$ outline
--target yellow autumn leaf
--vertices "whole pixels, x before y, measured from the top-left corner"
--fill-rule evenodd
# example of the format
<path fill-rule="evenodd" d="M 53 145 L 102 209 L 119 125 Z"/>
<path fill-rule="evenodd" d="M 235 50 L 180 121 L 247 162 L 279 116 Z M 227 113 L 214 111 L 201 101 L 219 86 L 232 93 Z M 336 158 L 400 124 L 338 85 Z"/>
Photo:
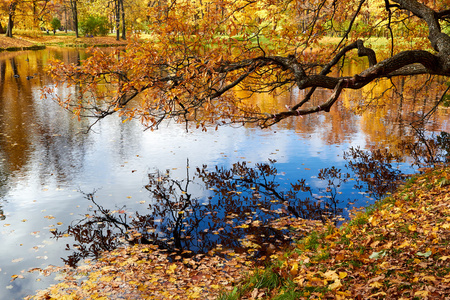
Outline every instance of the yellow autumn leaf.
<path fill-rule="evenodd" d="M 417 230 L 417 226 L 414 224 L 410 225 L 408 227 L 409 230 L 414 232 L 415 231 Z"/>
<path fill-rule="evenodd" d="M 114 278 L 113 276 L 104 276 L 100 278 L 101 281 L 108 282 L 112 281 Z"/>
<path fill-rule="evenodd" d="M 346 277 L 347 277 L 348 273 L 347 275 L 347 272 L 339 272 L 339 278 L 342 279 Z"/>
<path fill-rule="evenodd" d="M 177 265 L 175 264 L 171 264 L 173 265 L 170 265 L 166 271 L 167 274 L 172 274 L 174 273 L 176 268 L 177 268 Z"/>
<path fill-rule="evenodd" d="M 369 284 L 372 288 L 379 288 L 383 287 L 383 284 L 378 281 L 374 282 L 373 282 Z"/>
<path fill-rule="evenodd" d="M 422 277 L 423 280 L 430 281 L 435 281 L 436 279 L 436 277 L 432 276 L 426 276 Z"/>
<path fill-rule="evenodd" d="M 423 291 L 417 291 L 414 293 L 414 297 L 415 296 L 425 297 L 428 296 L 429 292 L 425 290 L 421 290 Z"/>
<path fill-rule="evenodd" d="M 386 293 L 384 292 L 379 292 L 374 294 L 373 294 L 368 297 L 368 298 L 372 298 L 380 296 L 386 296 Z"/>
<path fill-rule="evenodd" d="M 296 261 L 292 266 L 290 272 L 290 273 L 292 276 L 296 276 L 298 273 L 298 264 Z"/>
<path fill-rule="evenodd" d="M 407 241 L 405 241 L 400 245 L 396 248 L 404 248 L 410 246 L 410 242 L 406 240 Z"/>
<path fill-rule="evenodd" d="M 340 280 L 341 279 L 337 279 L 334 281 L 335 282 L 331 284 L 327 287 L 331 290 L 333 290 L 337 289 L 342 286 L 342 284 Z"/>
<path fill-rule="evenodd" d="M 335 280 L 339 278 L 338 274 L 334 271 L 332 270 L 330 270 L 328 271 L 323 274 L 324 278 L 331 281 L 331 280 Z"/>

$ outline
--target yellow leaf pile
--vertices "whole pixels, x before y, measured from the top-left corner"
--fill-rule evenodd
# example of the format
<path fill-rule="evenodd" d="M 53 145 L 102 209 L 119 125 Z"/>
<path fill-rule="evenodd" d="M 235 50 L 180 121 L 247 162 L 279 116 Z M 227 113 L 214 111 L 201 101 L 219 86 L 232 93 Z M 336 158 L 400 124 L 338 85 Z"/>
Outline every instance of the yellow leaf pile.
<path fill-rule="evenodd" d="M 127 248 L 122 248 L 105 253 L 100 261 L 89 263 L 76 269 L 63 269 L 64 281 L 34 295 L 26 299 L 157 299 L 215 299 L 221 291 L 231 290 L 234 284 L 248 274 L 250 264 L 240 255 L 234 254 L 232 258 L 227 260 L 213 255 L 197 255 L 191 258 L 181 258 L 169 259 L 169 255 L 155 246 L 143 245 L 137 245 Z M 80 282 L 79 278 L 84 276 L 84 280 Z"/>

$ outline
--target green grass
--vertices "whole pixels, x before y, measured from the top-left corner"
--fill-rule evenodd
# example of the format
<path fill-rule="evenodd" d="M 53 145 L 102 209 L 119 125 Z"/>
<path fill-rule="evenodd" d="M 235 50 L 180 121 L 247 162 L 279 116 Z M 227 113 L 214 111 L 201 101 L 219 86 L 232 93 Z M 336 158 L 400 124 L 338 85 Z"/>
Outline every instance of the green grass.
<path fill-rule="evenodd" d="M 283 280 L 278 273 L 273 270 L 277 267 L 272 266 L 264 270 L 256 270 L 254 274 L 248 277 L 246 281 L 240 286 L 234 288 L 232 292 L 221 294 L 218 298 L 218 300 L 237 300 L 241 298 L 246 293 L 255 289 L 261 290 L 265 290 L 268 292 L 273 289 L 283 284 Z"/>

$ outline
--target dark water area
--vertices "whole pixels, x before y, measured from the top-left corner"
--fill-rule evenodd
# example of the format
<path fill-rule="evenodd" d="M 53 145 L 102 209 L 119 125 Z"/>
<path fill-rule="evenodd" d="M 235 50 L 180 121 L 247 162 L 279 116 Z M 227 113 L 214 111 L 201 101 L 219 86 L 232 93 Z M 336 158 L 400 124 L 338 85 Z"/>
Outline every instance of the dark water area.
<path fill-rule="evenodd" d="M 319 114 L 288 121 L 266 130 L 249 127 L 222 127 L 217 130 L 186 132 L 185 127 L 170 123 L 153 132 L 147 131 L 136 121 L 125 122 L 118 116 L 112 116 L 95 125 L 90 133 L 84 133 L 89 120 L 79 121 L 51 100 L 42 98 L 41 88 L 55 85 L 43 70 L 51 57 L 74 63 L 87 57 L 84 51 L 64 49 L 47 49 L 40 51 L 28 51 L 0 54 L 0 299 L 19 299 L 55 282 L 54 278 L 27 272 L 33 268 L 44 268 L 49 265 L 75 264 L 104 250 L 134 241 L 155 243 L 172 251 L 208 252 L 219 244 L 224 248 L 245 249 L 245 236 L 259 234 L 254 240 L 264 245 L 256 250 L 264 253 L 264 246 L 283 242 L 282 233 L 268 226 L 270 220 L 281 217 L 290 216 L 321 220 L 328 218 L 340 222 L 347 217 L 350 208 L 368 206 L 390 189 L 385 179 L 378 182 L 385 190 L 371 189 L 366 183 L 376 181 L 382 171 L 391 176 L 392 182 L 400 178 L 402 173 L 416 172 L 417 168 L 411 166 L 414 156 L 421 148 L 400 143 L 415 131 L 408 126 L 412 112 L 425 111 L 434 103 L 429 96 L 427 102 L 404 100 L 401 111 L 398 103 L 387 103 L 380 109 L 357 114 L 351 104 L 364 96 L 360 93 L 344 95 L 342 101 L 328 114 Z M 440 109 L 426 126 L 426 137 L 437 136 L 443 131 L 449 131 L 448 112 Z M 303 94 L 296 90 L 276 97 L 263 96 L 251 100 L 268 107 L 289 105 Z M 383 150 L 377 154 L 385 164 L 369 165 L 364 155 L 378 152 L 357 152 L 356 148 L 366 151 Z M 75 89 L 58 86 L 56 91 L 61 95 L 75 94 Z M 418 151 L 405 151 L 409 147 Z"/>

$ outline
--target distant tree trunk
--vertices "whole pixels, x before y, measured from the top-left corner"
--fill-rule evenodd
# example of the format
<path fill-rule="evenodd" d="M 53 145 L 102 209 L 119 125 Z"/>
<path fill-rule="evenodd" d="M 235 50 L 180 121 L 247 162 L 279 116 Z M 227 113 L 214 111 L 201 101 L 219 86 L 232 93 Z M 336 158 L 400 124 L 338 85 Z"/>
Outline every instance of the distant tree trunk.
<path fill-rule="evenodd" d="M 5 32 L 0 22 L 0 34 L 4 34 Z"/>
<path fill-rule="evenodd" d="M 124 0 L 119 0 L 120 2 L 121 11 L 122 15 L 122 39 L 126 39 L 126 30 L 125 17 L 124 4 Z"/>
<path fill-rule="evenodd" d="M 70 2 L 73 18 L 74 25 L 74 29 L 76 36 L 76 38 L 79 38 L 78 29 L 78 22 L 77 5 L 77 1 L 79 0 L 70 0 Z"/>
<path fill-rule="evenodd" d="M 120 39 L 120 3 L 119 1 L 121 0 L 116 0 L 115 3 L 115 8 L 116 26 L 116 40 L 119 41 Z"/>
<path fill-rule="evenodd" d="M 64 30 L 65 28 L 65 33 L 67 33 L 68 29 L 68 24 L 67 11 L 67 7 L 68 6 L 64 5 L 64 10 L 65 20 L 65 24 L 64 28 L 65 26 Z"/>

